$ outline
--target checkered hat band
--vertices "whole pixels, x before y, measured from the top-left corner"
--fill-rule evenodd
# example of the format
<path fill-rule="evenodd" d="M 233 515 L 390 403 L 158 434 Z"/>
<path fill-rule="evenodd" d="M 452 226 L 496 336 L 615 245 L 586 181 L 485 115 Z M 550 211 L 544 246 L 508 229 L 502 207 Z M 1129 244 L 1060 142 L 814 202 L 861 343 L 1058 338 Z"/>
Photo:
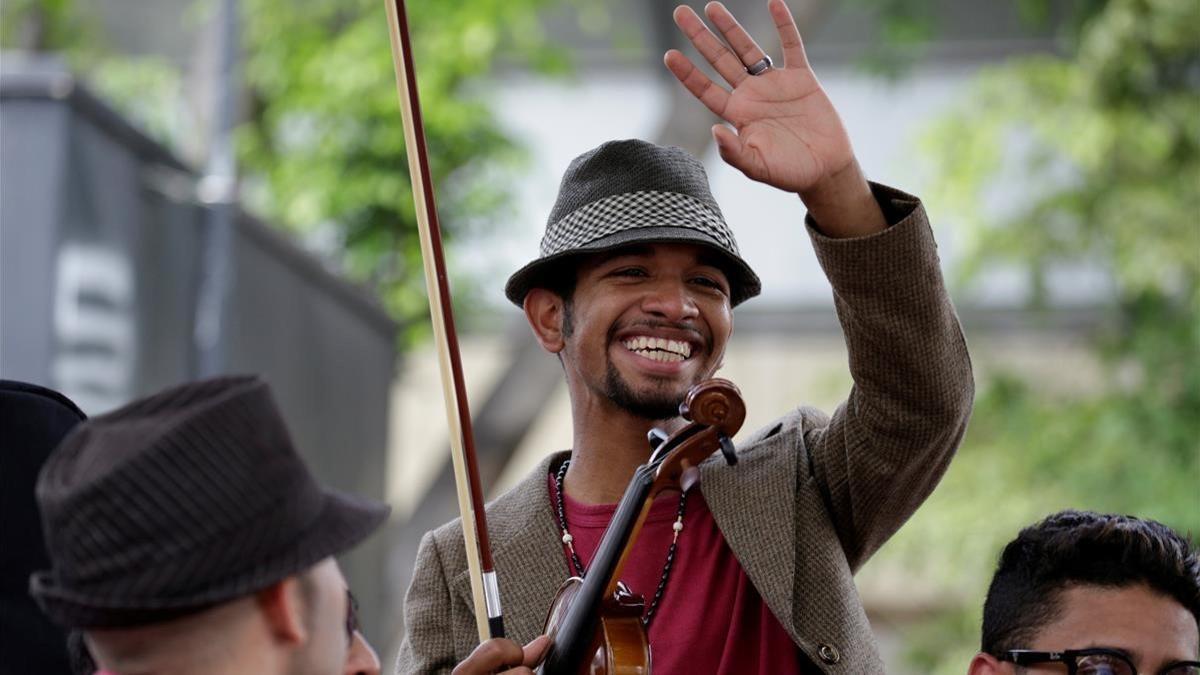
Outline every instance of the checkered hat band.
<path fill-rule="evenodd" d="M 682 227 L 705 233 L 734 254 L 738 255 L 737 245 L 730 230 L 722 218 L 698 199 L 680 193 L 653 191 L 641 191 L 610 196 L 582 206 L 548 227 L 541 243 L 541 253 L 543 257 L 578 248 L 588 243 L 617 232 L 645 227 Z"/>

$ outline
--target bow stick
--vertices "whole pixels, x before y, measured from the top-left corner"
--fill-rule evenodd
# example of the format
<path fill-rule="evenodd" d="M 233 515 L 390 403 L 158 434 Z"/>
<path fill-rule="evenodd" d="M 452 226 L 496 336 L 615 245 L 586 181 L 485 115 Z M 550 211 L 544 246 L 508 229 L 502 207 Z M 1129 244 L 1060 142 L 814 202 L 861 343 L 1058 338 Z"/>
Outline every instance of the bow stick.
<path fill-rule="evenodd" d="M 470 417 L 454 323 L 448 279 L 420 109 L 408 22 L 403 0 L 387 0 L 392 52 L 403 120 L 406 148 L 411 178 L 435 342 L 438 354 L 456 483 L 477 625 L 480 641 L 504 636 L 499 592 L 489 542 Z"/>

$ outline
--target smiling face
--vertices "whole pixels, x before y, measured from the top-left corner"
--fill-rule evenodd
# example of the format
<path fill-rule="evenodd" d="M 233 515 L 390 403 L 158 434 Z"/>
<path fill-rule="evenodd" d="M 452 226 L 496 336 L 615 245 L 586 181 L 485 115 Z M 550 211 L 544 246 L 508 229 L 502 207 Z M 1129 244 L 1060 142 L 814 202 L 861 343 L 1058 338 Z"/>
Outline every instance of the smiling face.
<path fill-rule="evenodd" d="M 589 399 L 604 401 L 645 420 L 666 419 L 678 416 L 678 406 L 691 386 L 712 376 L 720 365 L 732 327 L 729 281 L 718 265 L 720 259 L 701 245 L 656 244 L 628 247 L 587 259 L 577 270 L 577 283 L 572 297 L 561 306 L 558 341 L 542 339 L 543 345 L 561 355 L 574 400 Z M 544 290 L 538 289 L 532 303 L 549 301 Z"/>

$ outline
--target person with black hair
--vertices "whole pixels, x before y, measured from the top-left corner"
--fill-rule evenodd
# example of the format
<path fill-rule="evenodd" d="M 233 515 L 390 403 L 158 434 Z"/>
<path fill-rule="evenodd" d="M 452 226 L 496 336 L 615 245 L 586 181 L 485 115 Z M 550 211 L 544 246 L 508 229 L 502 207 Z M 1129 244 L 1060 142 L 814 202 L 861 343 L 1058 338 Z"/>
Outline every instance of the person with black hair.
<path fill-rule="evenodd" d="M 720 1 L 704 6 L 706 21 L 689 6 L 675 9 L 673 20 L 716 74 L 711 80 L 698 62 L 673 49 L 663 56 L 668 71 L 704 106 L 730 124 L 713 127 L 713 139 L 723 161 L 749 178 L 792 194 L 797 209 L 776 214 L 780 227 L 806 228 L 832 291 L 855 385 L 832 415 L 799 404 L 737 442 L 735 466 L 715 455 L 698 466 L 699 480 L 652 503 L 619 579 L 645 600 L 641 613 L 655 672 L 717 675 L 884 672 L 884 663 L 852 576 L 909 518 L 938 484 L 965 432 L 975 391 L 967 345 L 942 277 L 929 219 L 918 198 L 866 180 L 848 133 L 805 56 L 799 31 L 784 0 L 767 4 L 785 57 L 777 66 Z M 651 455 L 648 433 L 684 428 L 680 407 L 690 389 L 719 372 L 734 330 L 734 308 L 759 294 L 761 286 L 714 197 L 703 162 L 683 149 L 629 139 L 610 141 L 578 156 L 566 169 L 536 258 L 509 276 L 504 295 L 522 311 L 541 349 L 559 358 L 570 403 L 571 448 L 548 453 L 518 484 L 485 507 L 506 635 L 479 642 L 461 520 L 427 533 L 420 546 L 405 604 L 405 632 L 396 673 L 493 673 L 506 668 L 529 675 L 552 646 L 540 633 L 555 592 L 568 577 L 586 577 L 630 480 Z"/>
<path fill-rule="evenodd" d="M 1187 539 L 1159 522 L 1134 517 L 1069 510 L 1056 513 L 1025 529 L 1003 550 L 984 605 L 981 650 L 970 663 L 968 675 L 992 675 L 1018 673 L 1065 673 L 1069 675 L 1200 675 L 1200 555 Z"/>

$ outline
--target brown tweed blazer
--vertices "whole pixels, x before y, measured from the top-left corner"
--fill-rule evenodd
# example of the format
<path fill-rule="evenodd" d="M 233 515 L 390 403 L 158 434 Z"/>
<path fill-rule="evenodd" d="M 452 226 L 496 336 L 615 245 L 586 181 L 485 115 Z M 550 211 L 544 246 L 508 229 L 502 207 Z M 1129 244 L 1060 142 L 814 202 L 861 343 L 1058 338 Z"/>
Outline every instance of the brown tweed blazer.
<path fill-rule="evenodd" d="M 941 277 L 936 249 L 923 207 L 916 198 L 882 186 L 873 186 L 891 226 L 879 234 L 852 240 L 830 240 L 808 225 L 818 258 L 832 285 L 855 383 L 847 399 L 831 417 L 809 407 L 798 408 L 739 442 L 739 464 L 729 467 L 716 455 L 703 465 L 700 488 L 726 541 L 767 604 L 812 664 L 829 673 L 881 673 L 885 669 L 851 576 L 897 530 L 931 492 L 945 470 L 965 430 L 973 397 L 972 373 L 965 342 Z M 547 474 L 567 453 L 548 456 L 522 483 L 487 506 L 487 513 L 509 638 L 523 644 L 540 634 L 545 614 L 567 572 L 547 486 Z M 473 650 L 477 641 L 460 523 L 456 520 L 424 536 L 405 604 L 406 632 L 397 667 L 397 673 L 447 672 Z"/>

